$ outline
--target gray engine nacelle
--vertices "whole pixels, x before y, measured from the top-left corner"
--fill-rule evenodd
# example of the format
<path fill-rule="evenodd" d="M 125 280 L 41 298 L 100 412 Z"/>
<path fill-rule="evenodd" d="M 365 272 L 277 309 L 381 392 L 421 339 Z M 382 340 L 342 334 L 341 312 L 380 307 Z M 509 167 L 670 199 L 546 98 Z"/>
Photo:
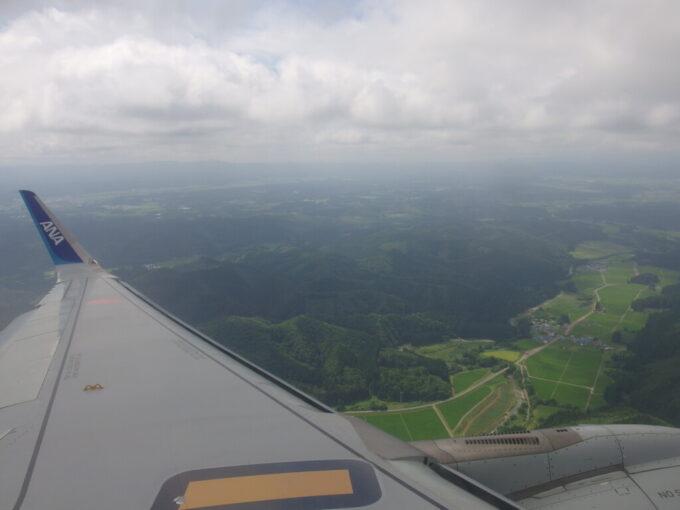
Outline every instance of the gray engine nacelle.
<path fill-rule="evenodd" d="M 430 457 L 463 473 L 530 508 L 559 505 L 560 500 L 573 506 L 573 497 L 589 496 L 582 503 L 594 508 L 680 508 L 680 429 L 642 425 L 619 425 L 597 426 L 586 425 L 574 427 L 536 430 L 531 432 L 411 442 L 411 444 Z M 600 506 L 596 504 L 600 491 L 607 503 Z M 613 500 L 616 504 L 611 506 L 611 494 L 603 495 L 612 492 L 620 497 Z"/>

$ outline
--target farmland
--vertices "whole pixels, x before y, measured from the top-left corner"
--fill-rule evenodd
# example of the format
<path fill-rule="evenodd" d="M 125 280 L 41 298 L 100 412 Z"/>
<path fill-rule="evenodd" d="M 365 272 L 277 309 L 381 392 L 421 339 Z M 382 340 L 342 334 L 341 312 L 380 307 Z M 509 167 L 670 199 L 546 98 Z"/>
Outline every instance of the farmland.
<path fill-rule="evenodd" d="M 545 305 L 543 307 L 543 311 L 550 316 L 559 317 L 566 314 L 571 321 L 575 320 L 589 311 L 592 305 L 592 301 L 589 297 L 585 299 L 579 295 L 563 293 Z"/>
<path fill-rule="evenodd" d="M 562 375 L 560 381 L 567 383 L 584 386 L 592 386 L 595 382 L 597 376 L 597 372 L 600 366 L 602 359 L 602 352 L 598 350 L 594 350 L 583 348 L 572 351 L 569 362 Z"/>
<path fill-rule="evenodd" d="M 451 376 L 452 383 L 455 393 L 459 393 L 465 390 L 473 384 L 488 374 L 489 370 L 482 368 L 463 372 Z"/>
<path fill-rule="evenodd" d="M 409 441 L 447 437 L 452 434 L 463 435 L 470 435 L 490 432 L 503 422 L 507 413 L 515 404 L 512 382 L 501 376 L 494 379 L 449 400 L 411 411 L 397 411 L 352 413 L 356 416 L 398 437 Z M 484 377 L 487 373 L 475 373 L 476 378 Z"/>
<path fill-rule="evenodd" d="M 584 408 L 587 402 L 589 391 L 587 388 L 566 385 L 564 384 L 558 384 L 552 397 L 560 404 L 580 408 Z"/>
<path fill-rule="evenodd" d="M 563 371 L 571 356 L 572 352 L 566 349 L 555 347 L 550 347 L 545 349 L 526 361 L 526 365 L 531 375 L 539 378 L 557 381 L 561 378 Z"/>
<path fill-rule="evenodd" d="M 491 392 L 488 397 L 482 400 L 463 417 L 453 431 L 453 435 L 463 436 L 478 435 L 487 433 L 493 430 L 502 423 L 505 415 L 514 406 L 513 385 L 506 381 L 491 387 Z"/>
<path fill-rule="evenodd" d="M 463 416 L 468 412 L 476 405 L 488 397 L 491 393 L 491 388 L 488 386 L 482 386 L 457 399 L 455 399 L 438 406 L 447 423 L 450 428 L 455 428 Z"/>
<path fill-rule="evenodd" d="M 357 415 L 361 418 L 375 426 L 403 440 L 409 441 L 447 437 L 449 437 L 449 435 L 436 414 L 433 409 L 424 409 L 420 410 L 406 412 L 372 413 L 363 414 Z"/>
<path fill-rule="evenodd" d="M 630 306 L 635 299 L 655 293 L 653 288 L 628 281 L 642 269 L 646 272 L 654 272 L 652 267 L 636 268 L 619 245 L 591 243 L 580 251 L 580 256 L 598 254 L 599 260 L 574 273 L 571 279 L 573 292 L 564 292 L 533 310 L 531 317 L 544 325 L 528 337 L 504 345 L 488 340 L 470 340 L 454 339 L 436 344 L 417 347 L 415 351 L 419 355 L 442 360 L 459 370 L 472 360 L 518 365 L 523 377 L 491 377 L 495 370 L 477 365 L 450 375 L 454 397 L 444 401 L 421 406 L 416 410 L 380 412 L 360 414 L 363 419 L 399 437 L 414 440 L 429 437 L 466 436 L 488 433 L 507 423 L 517 426 L 535 427 L 554 414 L 569 409 L 594 410 L 607 406 L 603 393 L 613 380 L 605 373 L 610 356 L 604 348 L 617 330 L 626 339 L 645 324 L 647 313 L 631 311 Z M 536 400 L 526 416 L 512 410 L 525 401 L 515 389 L 518 383 L 525 385 Z M 658 270 L 658 277 L 667 283 L 677 281 L 677 273 L 667 270 Z M 565 315 L 570 322 L 559 326 L 557 319 L 564 321 Z M 615 351 L 625 347 L 615 346 Z"/>
<path fill-rule="evenodd" d="M 608 357 L 602 348 L 618 350 L 625 350 L 625 346 L 609 346 L 618 333 L 618 342 L 629 342 L 635 333 L 643 327 L 648 313 L 631 311 L 631 304 L 635 300 L 658 292 L 659 288 L 628 282 L 641 272 L 656 274 L 663 285 L 678 282 L 678 272 L 649 266 L 637 267 L 628 251 L 620 244 L 593 241 L 580 244 L 571 255 L 583 261 L 583 265 L 571 276 L 571 292 L 563 292 L 552 300 L 542 305 L 534 314 L 535 318 L 548 322 L 562 320 L 566 315 L 570 322 L 562 334 L 555 336 L 555 340 L 566 337 L 572 339 L 556 341 L 525 361 L 527 380 L 539 400 L 561 406 L 574 407 L 581 409 L 596 409 L 605 405 L 604 392 L 612 380 L 606 373 Z"/>
<path fill-rule="evenodd" d="M 631 303 L 636 299 L 654 294 L 662 288 L 630 282 L 631 278 L 641 272 L 657 274 L 660 283 L 666 284 L 678 282 L 678 272 L 647 266 L 637 267 L 621 244 L 591 242 L 577 248 L 573 255 L 585 264 L 571 275 L 571 289 L 529 311 L 533 325 L 543 324 L 528 337 L 510 343 L 498 344 L 489 340 L 470 340 L 454 339 L 436 344 L 416 347 L 415 351 L 420 355 L 442 360 L 459 371 L 450 376 L 454 398 L 411 411 L 364 414 L 362 418 L 399 437 L 410 439 L 478 435 L 496 430 L 505 423 L 522 427 L 536 427 L 556 413 L 568 410 L 597 410 L 607 405 L 604 396 L 606 388 L 613 382 L 607 371 L 610 350 L 624 350 L 626 346 L 616 345 L 609 347 L 616 331 L 625 342 L 645 324 L 648 313 L 631 311 Z M 465 369 L 472 360 L 515 365 L 520 369 L 521 377 L 497 377 L 488 380 L 495 370 L 478 365 Z M 514 389 L 519 385 L 528 389 L 533 403 L 525 414 L 513 412 L 521 402 L 530 403 Z"/>
<path fill-rule="evenodd" d="M 561 341 L 556 344 L 549 346 L 525 362 L 530 383 L 537 396 L 543 401 L 554 401 L 557 405 L 571 406 L 579 408 L 585 408 L 596 383 L 602 362 L 603 356 L 602 350 L 577 346 L 571 342 Z M 604 382 L 598 388 L 603 391 Z"/>
<path fill-rule="evenodd" d="M 621 315 L 625 313 L 636 296 L 644 290 L 644 286 L 633 284 L 624 284 L 614 285 L 600 290 L 599 293 L 602 307 L 609 313 L 616 315 Z M 609 275 L 607 279 L 609 282 Z"/>

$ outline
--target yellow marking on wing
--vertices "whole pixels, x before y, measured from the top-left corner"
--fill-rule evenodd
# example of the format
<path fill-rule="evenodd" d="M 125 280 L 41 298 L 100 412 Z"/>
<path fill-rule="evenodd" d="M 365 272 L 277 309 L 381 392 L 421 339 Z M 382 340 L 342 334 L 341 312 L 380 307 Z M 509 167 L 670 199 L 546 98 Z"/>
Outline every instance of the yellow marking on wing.
<path fill-rule="evenodd" d="M 348 469 L 338 470 L 313 471 L 245 476 L 190 482 L 184 495 L 184 501 L 178 510 L 189 510 L 221 505 L 309 497 L 353 494 L 353 489 Z"/>

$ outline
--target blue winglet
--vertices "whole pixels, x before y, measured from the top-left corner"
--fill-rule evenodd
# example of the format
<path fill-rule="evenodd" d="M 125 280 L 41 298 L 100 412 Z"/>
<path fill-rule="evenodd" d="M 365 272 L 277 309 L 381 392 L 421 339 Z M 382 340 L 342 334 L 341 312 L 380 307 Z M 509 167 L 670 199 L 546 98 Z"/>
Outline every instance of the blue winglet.
<path fill-rule="evenodd" d="M 32 191 L 24 190 L 19 191 L 27 207 L 45 245 L 55 265 L 83 263 L 83 260 L 69 240 L 70 237 L 56 219 L 37 196 Z"/>

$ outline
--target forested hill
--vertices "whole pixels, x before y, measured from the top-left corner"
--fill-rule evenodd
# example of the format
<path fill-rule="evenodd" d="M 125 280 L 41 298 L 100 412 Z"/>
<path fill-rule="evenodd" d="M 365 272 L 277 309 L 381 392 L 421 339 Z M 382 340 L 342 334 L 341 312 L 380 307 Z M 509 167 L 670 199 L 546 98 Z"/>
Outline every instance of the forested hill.
<path fill-rule="evenodd" d="M 661 296 L 655 296 L 637 301 L 634 305 L 634 309 L 662 309 L 656 313 L 651 314 L 644 328 L 637 335 L 634 341 L 629 347 L 631 353 L 618 357 L 618 369 L 614 374 L 615 384 L 608 389 L 607 400 L 614 403 L 626 404 L 661 417 L 675 424 L 680 423 L 680 394 L 677 390 L 680 385 L 680 316 L 680 283 L 664 288 Z"/>
<path fill-rule="evenodd" d="M 398 401 L 429 400 L 443 400 L 451 395 L 447 366 L 443 361 L 422 357 L 411 352 L 394 349 L 385 337 L 329 324 L 303 315 L 275 325 L 259 319 L 232 316 L 219 319 L 206 325 L 202 328 L 215 339 L 244 354 L 247 358 L 277 374 L 328 403 L 338 406 L 375 396 L 382 400 Z M 389 318 L 375 317 L 376 327 L 389 329 L 394 326 Z M 419 324 L 418 318 L 413 318 L 413 325 Z"/>
<path fill-rule="evenodd" d="M 458 336 L 503 339 L 517 334 L 509 321 L 514 315 L 558 292 L 556 282 L 569 272 L 566 248 L 552 240 L 489 224 L 462 229 L 444 225 L 365 232 L 357 231 L 330 244 L 270 245 L 248 250 L 232 260 L 202 259 L 170 269 L 158 269 L 121 276 L 172 312 L 205 330 L 208 334 L 279 375 L 333 405 L 343 405 L 373 396 L 389 401 L 438 400 L 451 395 L 446 366 L 398 348 L 405 345 L 423 345 Z"/>
<path fill-rule="evenodd" d="M 508 320 L 519 312 L 557 292 L 555 282 L 566 273 L 566 267 L 535 256 L 535 250 L 527 249 L 526 254 L 491 246 L 477 249 L 478 253 L 459 256 L 467 248 L 442 246 L 434 250 L 421 241 L 400 241 L 399 249 L 382 249 L 367 257 L 353 257 L 346 254 L 330 253 L 321 249 L 290 248 L 258 252 L 234 262 L 204 262 L 179 268 L 150 271 L 134 279 L 133 284 L 193 323 L 202 323 L 230 315 L 262 317 L 272 321 L 279 321 L 305 314 L 335 324 L 359 323 L 351 317 L 364 314 L 399 315 L 421 314 L 441 324 L 436 338 L 413 330 L 405 340 L 415 343 L 439 341 L 443 335 L 508 337 L 514 334 Z"/>

